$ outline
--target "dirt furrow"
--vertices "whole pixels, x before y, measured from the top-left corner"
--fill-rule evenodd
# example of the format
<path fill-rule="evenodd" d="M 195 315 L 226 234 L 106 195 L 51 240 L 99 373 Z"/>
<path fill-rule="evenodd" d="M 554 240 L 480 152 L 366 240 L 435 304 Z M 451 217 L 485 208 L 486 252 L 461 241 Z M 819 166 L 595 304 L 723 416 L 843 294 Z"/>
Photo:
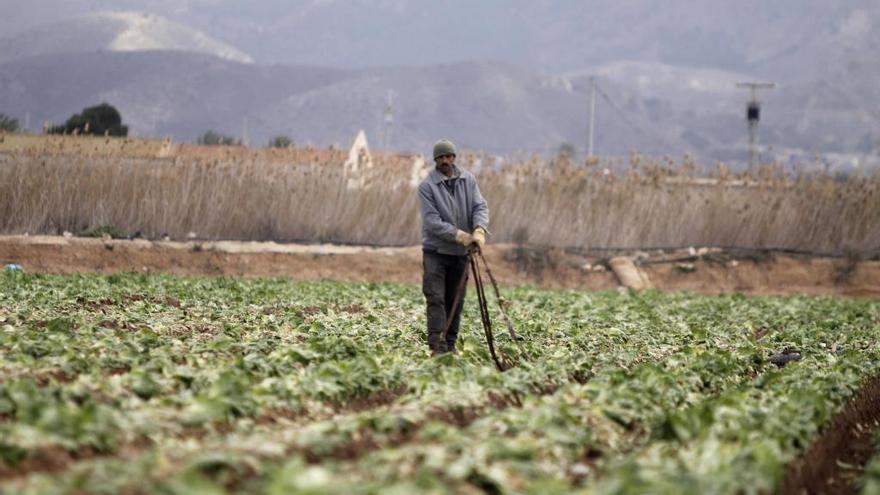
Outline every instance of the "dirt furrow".
<path fill-rule="evenodd" d="M 787 466 L 782 493 L 787 495 L 818 494 L 854 494 L 858 492 L 857 480 L 875 450 L 874 438 L 880 425 L 880 374 L 867 381 L 813 442 L 802 456 L 792 462 Z"/>

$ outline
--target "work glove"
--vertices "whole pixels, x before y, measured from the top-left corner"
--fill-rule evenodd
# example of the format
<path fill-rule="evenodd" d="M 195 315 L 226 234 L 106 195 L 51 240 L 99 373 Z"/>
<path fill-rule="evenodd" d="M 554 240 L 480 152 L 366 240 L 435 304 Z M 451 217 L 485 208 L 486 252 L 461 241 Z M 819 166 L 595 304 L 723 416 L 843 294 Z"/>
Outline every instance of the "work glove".
<path fill-rule="evenodd" d="M 482 227 L 477 227 L 474 231 L 472 235 L 473 241 L 481 250 L 485 244 L 486 238 L 486 230 Z"/>
<path fill-rule="evenodd" d="M 455 238 L 456 242 L 466 247 L 474 242 L 472 235 L 462 230 L 457 230 Z"/>

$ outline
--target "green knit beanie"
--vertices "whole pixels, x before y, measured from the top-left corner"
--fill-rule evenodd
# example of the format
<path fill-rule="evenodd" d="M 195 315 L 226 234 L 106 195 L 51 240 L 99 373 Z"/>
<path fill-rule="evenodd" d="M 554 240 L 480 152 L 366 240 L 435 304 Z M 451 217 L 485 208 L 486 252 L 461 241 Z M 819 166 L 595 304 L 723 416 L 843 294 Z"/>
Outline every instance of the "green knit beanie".
<path fill-rule="evenodd" d="M 446 155 L 456 155 L 456 148 L 454 144 L 450 141 L 446 139 L 441 139 L 434 144 L 433 149 L 433 156 L 435 160 L 441 156 Z"/>

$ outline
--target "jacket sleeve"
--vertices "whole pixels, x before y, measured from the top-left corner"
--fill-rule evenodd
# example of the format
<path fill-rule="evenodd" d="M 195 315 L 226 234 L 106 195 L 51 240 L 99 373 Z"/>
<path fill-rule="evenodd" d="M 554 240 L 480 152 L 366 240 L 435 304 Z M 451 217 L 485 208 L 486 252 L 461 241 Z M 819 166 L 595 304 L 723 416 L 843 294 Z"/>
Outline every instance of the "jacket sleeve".
<path fill-rule="evenodd" d="M 488 232 L 489 222 L 489 210 L 488 205 L 481 193 L 475 179 L 473 179 L 473 202 L 472 213 L 471 215 L 473 228 L 482 227 Z"/>
<path fill-rule="evenodd" d="M 455 237 L 458 230 L 456 226 L 442 219 L 436 206 L 432 192 L 429 185 L 423 183 L 418 189 L 419 200 L 422 219 L 423 224 L 427 231 L 436 236 L 442 239 L 450 241 L 455 241 Z"/>

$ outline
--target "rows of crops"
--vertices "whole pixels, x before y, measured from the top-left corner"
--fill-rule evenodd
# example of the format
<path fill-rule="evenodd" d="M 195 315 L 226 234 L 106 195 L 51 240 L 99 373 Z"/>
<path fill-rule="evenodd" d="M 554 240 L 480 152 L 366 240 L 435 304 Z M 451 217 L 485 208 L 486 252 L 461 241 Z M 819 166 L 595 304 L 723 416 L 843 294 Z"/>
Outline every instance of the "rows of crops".
<path fill-rule="evenodd" d="M 509 288 L 520 344 L 498 336 L 500 351 L 519 365 L 502 374 L 496 372 L 479 336 L 476 304 L 468 298 L 460 355 L 429 359 L 423 340 L 423 304 L 419 287 L 406 285 L 298 283 L 282 280 L 181 279 L 164 276 L 48 276 L 11 274 L 0 278 L 0 488 L 11 493 L 542 493 L 772 493 L 781 485 L 786 463 L 799 454 L 865 378 L 880 372 L 880 302 L 830 299 L 717 297 L 620 292 L 583 293 Z M 795 347 L 804 357 L 780 369 L 767 362 L 769 355 Z"/>

